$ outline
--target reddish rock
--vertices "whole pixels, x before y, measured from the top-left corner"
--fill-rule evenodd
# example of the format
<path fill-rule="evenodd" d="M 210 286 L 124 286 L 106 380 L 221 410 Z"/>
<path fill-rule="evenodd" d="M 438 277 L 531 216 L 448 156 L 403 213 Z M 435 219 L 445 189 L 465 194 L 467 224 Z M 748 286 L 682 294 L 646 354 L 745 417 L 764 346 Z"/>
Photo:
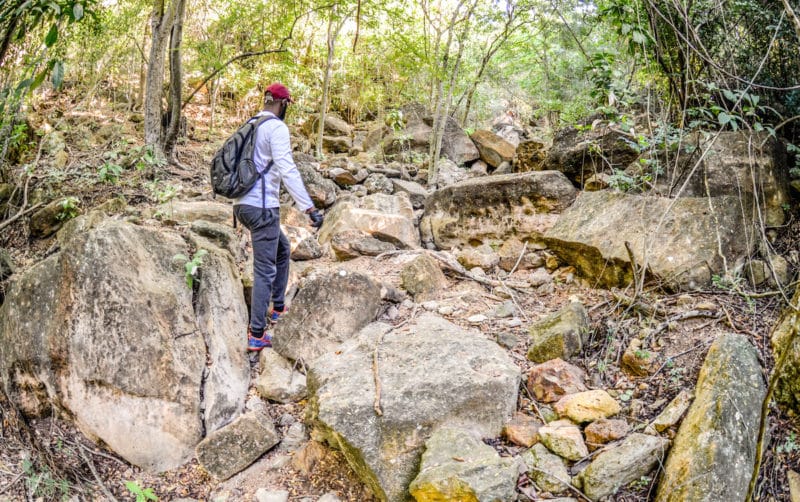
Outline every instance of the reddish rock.
<path fill-rule="evenodd" d="M 517 445 L 527 447 L 531 447 L 539 441 L 538 431 L 543 425 L 539 420 L 531 416 L 517 412 L 513 417 L 509 423 L 504 426 L 502 434 L 507 440 Z"/>
<path fill-rule="evenodd" d="M 651 374 L 658 368 L 657 359 L 657 354 L 642 348 L 642 341 L 638 339 L 633 339 L 628 347 L 622 356 L 621 365 L 622 370 L 628 375 L 632 377 L 643 377 Z"/>
<path fill-rule="evenodd" d="M 510 162 L 513 160 L 516 148 L 509 142 L 497 135 L 489 131 L 483 130 L 476 130 L 470 137 L 477 147 L 480 153 L 481 160 L 494 167 L 498 167 L 503 162 Z"/>
<path fill-rule="evenodd" d="M 629 426 L 625 420 L 617 419 L 600 419 L 586 426 L 584 432 L 587 446 L 592 451 L 605 444 L 624 437 L 629 433 Z"/>
<path fill-rule="evenodd" d="M 587 389 L 584 383 L 586 375 L 583 370 L 558 358 L 556 358 L 533 367 L 529 374 L 528 381 L 528 390 L 539 401 L 548 403 L 557 401 L 565 395 L 586 391 Z"/>

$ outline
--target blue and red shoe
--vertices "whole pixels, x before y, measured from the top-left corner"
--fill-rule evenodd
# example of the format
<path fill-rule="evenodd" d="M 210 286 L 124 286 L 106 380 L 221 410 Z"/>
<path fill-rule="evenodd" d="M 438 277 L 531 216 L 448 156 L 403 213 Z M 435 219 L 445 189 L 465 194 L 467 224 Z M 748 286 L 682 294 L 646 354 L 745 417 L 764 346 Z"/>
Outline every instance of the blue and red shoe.
<path fill-rule="evenodd" d="M 271 348 L 272 346 L 271 336 L 267 332 L 263 333 L 262 337 L 254 337 L 248 329 L 248 351 L 260 351 L 265 348 Z"/>
<path fill-rule="evenodd" d="M 273 324 L 277 323 L 280 317 L 288 312 L 288 308 L 284 306 L 282 309 L 278 310 L 273 308 L 270 312 L 269 317 L 269 321 Z"/>

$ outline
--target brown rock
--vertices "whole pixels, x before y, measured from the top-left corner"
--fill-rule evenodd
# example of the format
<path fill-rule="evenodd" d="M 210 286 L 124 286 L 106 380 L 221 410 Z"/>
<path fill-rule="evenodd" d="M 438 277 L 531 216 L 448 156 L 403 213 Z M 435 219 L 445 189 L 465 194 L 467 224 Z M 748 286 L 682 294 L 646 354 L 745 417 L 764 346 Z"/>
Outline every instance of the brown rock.
<path fill-rule="evenodd" d="M 568 420 L 558 420 L 541 427 L 539 430 L 540 440 L 549 450 L 565 459 L 576 461 L 588 456 L 588 451 L 579 427 Z"/>
<path fill-rule="evenodd" d="M 621 408 L 618 402 L 613 398 L 604 390 L 591 390 L 574 394 L 568 395 L 562 398 L 555 404 L 554 409 L 560 417 L 567 417 L 571 420 L 577 423 L 582 423 L 595 421 L 601 418 L 605 418 L 615 415 L 620 412 Z"/>
<path fill-rule="evenodd" d="M 513 417 L 509 423 L 504 426 L 502 434 L 509 441 L 517 445 L 527 447 L 531 447 L 539 441 L 538 431 L 543 425 L 538 419 L 522 413 L 517 412 Z"/>
<path fill-rule="evenodd" d="M 494 167 L 498 166 L 503 162 L 510 162 L 514 159 L 515 149 L 514 145 L 505 140 L 499 136 L 487 130 L 476 130 L 470 137 L 477 147 L 480 153 L 481 160 Z"/>
<path fill-rule="evenodd" d="M 545 145 L 537 141 L 532 140 L 520 142 L 516 149 L 515 172 L 525 172 L 541 170 L 542 166 L 546 157 Z"/>
<path fill-rule="evenodd" d="M 544 265 L 544 259 L 535 252 L 530 245 L 526 246 L 523 242 L 513 237 L 506 240 L 500 247 L 497 252 L 500 257 L 499 267 L 509 273 L 516 265 L 516 270 L 529 270 L 538 268 Z"/>
<path fill-rule="evenodd" d="M 584 370 L 557 358 L 533 367 L 529 374 L 527 386 L 530 393 L 539 401 L 547 403 L 558 401 L 562 397 L 566 395 L 586 391 L 587 389 L 584 383 L 586 376 Z"/>
<path fill-rule="evenodd" d="M 621 366 L 624 372 L 630 376 L 635 377 L 641 377 L 648 376 L 657 369 L 657 354 L 648 350 L 642 349 L 642 341 L 639 339 L 633 339 L 624 353 L 622 357 Z"/>
<path fill-rule="evenodd" d="M 584 432 L 588 448 L 592 451 L 605 444 L 618 439 L 625 437 L 629 431 L 629 426 L 625 420 L 617 419 L 600 419 L 586 426 Z"/>
<path fill-rule="evenodd" d="M 800 502 L 800 474 L 794 471 L 790 470 L 787 475 L 789 483 L 791 502 Z"/>
<path fill-rule="evenodd" d="M 323 444 L 316 441 L 311 441 L 294 453 L 292 460 L 292 466 L 303 474 L 307 476 L 312 472 L 317 464 L 328 455 L 328 450 Z"/>
<path fill-rule="evenodd" d="M 423 254 L 408 263 L 402 270 L 400 275 L 401 279 L 401 287 L 416 298 L 418 301 L 432 297 L 447 286 L 447 281 L 436 260 L 427 255 Z"/>

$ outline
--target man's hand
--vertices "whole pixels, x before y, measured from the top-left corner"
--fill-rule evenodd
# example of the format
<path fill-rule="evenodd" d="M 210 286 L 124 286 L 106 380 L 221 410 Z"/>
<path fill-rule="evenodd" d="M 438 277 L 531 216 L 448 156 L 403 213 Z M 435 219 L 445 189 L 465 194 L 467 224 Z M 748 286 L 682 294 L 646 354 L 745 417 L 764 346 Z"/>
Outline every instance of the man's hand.
<path fill-rule="evenodd" d="M 316 209 L 313 209 L 308 212 L 308 215 L 311 220 L 311 226 L 318 229 L 322 226 L 324 219 L 323 215 Z"/>

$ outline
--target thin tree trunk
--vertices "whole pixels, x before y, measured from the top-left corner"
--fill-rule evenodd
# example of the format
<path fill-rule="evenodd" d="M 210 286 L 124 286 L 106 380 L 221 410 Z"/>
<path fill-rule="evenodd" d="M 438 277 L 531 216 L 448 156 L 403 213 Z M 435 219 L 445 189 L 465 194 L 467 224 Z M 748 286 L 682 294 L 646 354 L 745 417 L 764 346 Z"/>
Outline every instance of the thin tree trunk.
<path fill-rule="evenodd" d="M 144 103 L 144 99 L 146 92 L 146 82 L 148 63 L 143 54 L 139 69 L 139 77 L 138 90 L 135 101 L 135 110 L 142 110 Z M 146 25 L 142 35 L 142 51 L 146 50 L 147 41 L 149 32 L 149 25 Z"/>
<path fill-rule="evenodd" d="M 165 5 L 166 0 L 155 0 L 153 12 L 151 18 L 151 45 L 146 78 L 146 90 L 144 112 L 145 144 L 152 149 L 154 154 L 160 158 L 164 157 L 162 138 L 162 106 L 165 53 L 174 12 L 174 4 Z"/>
<path fill-rule="evenodd" d="M 182 86 L 182 73 L 181 50 L 183 21 L 185 12 L 185 0 L 175 0 L 175 11 L 174 22 L 171 30 L 169 59 L 170 63 L 170 98 L 169 102 L 170 110 L 170 119 L 164 140 L 164 150 L 166 158 L 172 163 L 177 162 L 175 149 L 180 128 L 182 113 L 182 102 L 181 98 Z"/>
<path fill-rule="evenodd" d="M 327 33 L 327 48 L 326 69 L 324 77 L 322 102 L 320 106 L 320 110 L 318 124 L 318 132 L 315 152 L 318 159 L 323 158 L 323 141 L 324 135 L 326 114 L 328 105 L 329 93 L 335 47 L 335 39 L 338 33 L 338 28 L 334 34 L 333 24 L 334 22 L 333 17 L 334 13 L 332 12 L 328 22 Z"/>

